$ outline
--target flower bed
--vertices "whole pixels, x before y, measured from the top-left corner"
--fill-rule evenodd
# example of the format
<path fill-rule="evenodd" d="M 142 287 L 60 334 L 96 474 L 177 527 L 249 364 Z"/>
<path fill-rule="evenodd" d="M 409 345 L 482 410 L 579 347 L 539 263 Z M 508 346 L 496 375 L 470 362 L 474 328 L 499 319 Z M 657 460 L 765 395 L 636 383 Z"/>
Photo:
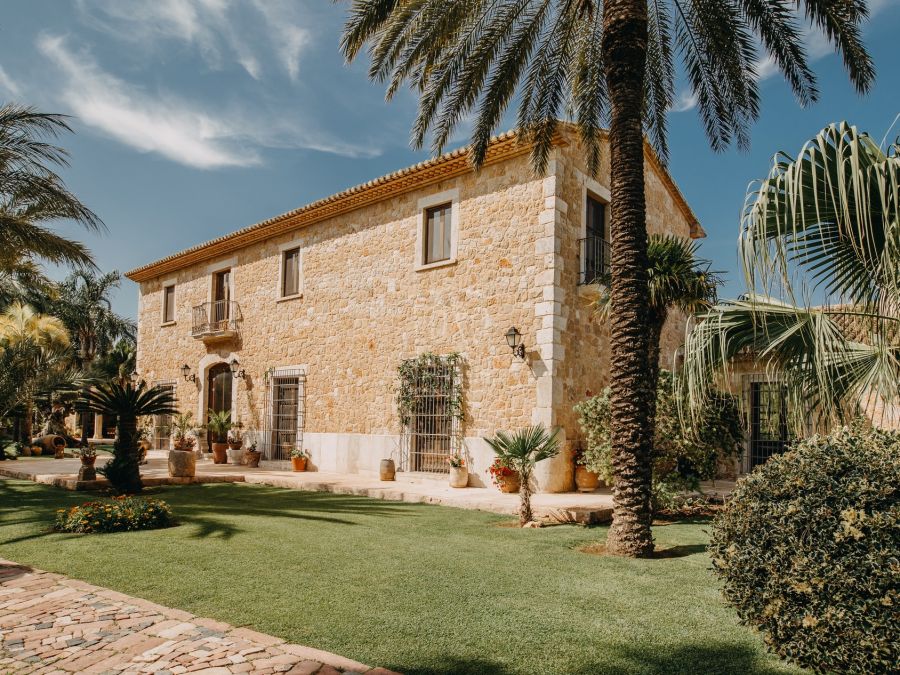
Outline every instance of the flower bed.
<path fill-rule="evenodd" d="M 157 529 L 174 526 L 176 523 L 168 504 L 161 500 L 122 496 L 109 499 L 86 502 L 80 505 L 58 510 L 54 527 L 56 531 L 79 533 L 100 533 Z"/>

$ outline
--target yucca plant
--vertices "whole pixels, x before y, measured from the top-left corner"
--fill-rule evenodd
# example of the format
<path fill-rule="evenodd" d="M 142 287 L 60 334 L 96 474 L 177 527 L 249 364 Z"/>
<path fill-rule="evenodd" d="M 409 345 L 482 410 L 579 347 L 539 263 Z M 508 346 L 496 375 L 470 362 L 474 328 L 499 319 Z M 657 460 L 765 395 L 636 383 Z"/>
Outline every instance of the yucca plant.
<path fill-rule="evenodd" d="M 532 481 L 534 469 L 538 462 L 554 457 L 558 454 L 560 447 L 557 430 L 549 431 L 542 425 L 537 425 L 518 430 L 510 435 L 498 430 L 494 437 L 484 439 L 503 463 L 510 468 L 518 472 L 521 479 L 519 521 L 521 527 L 533 520 L 531 497 L 533 488 Z"/>
<path fill-rule="evenodd" d="M 117 427 L 112 459 L 98 471 L 106 476 L 112 486 L 118 493 L 129 494 L 141 492 L 142 488 L 139 466 L 140 458 L 138 424 L 139 416 L 176 414 L 175 397 L 169 388 L 149 386 L 143 381 L 138 384 L 112 382 L 99 385 L 84 394 L 83 407 L 88 410 L 100 413 L 117 415 Z"/>
<path fill-rule="evenodd" d="M 754 355 L 772 379 L 782 380 L 789 394 L 791 417 L 796 431 L 801 432 L 811 410 L 823 422 L 844 421 L 861 411 L 890 415 L 900 403 L 900 146 L 896 142 L 884 150 L 866 134 L 845 122 L 829 125 L 805 145 L 796 159 L 779 152 L 769 177 L 748 193 L 740 240 L 740 256 L 750 292 L 741 299 L 717 304 L 688 334 L 685 350 L 685 372 L 682 382 L 693 410 L 703 404 L 717 373 L 728 372 L 734 357 L 745 354 Z"/>
<path fill-rule="evenodd" d="M 842 58 L 850 78 L 859 91 L 867 91 L 874 79 L 874 65 L 862 42 L 861 27 L 868 14 L 865 0 L 494 0 L 353 0 L 340 47 L 350 61 L 369 47 L 371 79 L 387 83 L 389 98 L 408 83 L 420 97 L 412 140 L 420 148 L 431 134 L 433 152 L 441 152 L 461 123 L 472 126 L 470 156 L 475 168 L 485 163 L 493 131 L 504 119 L 511 103 L 518 106 L 517 128 L 522 139 L 531 143 L 533 168 L 540 174 L 546 169 L 561 116 L 573 120 L 579 130 L 590 174 L 599 171 L 604 126 L 608 126 L 612 218 L 610 224 L 612 263 L 610 341 L 611 413 L 614 419 L 614 510 L 607 550 L 622 555 L 647 556 L 653 553 L 650 504 L 653 387 L 649 350 L 650 327 L 645 189 L 645 133 L 664 161 L 667 155 L 666 119 L 675 101 L 676 65 L 680 61 L 711 145 L 716 149 L 749 145 L 749 128 L 760 111 L 759 63 L 772 63 L 783 75 L 801 105 L 815 101 L 819 94 L 806 49 L 805 24 L 813 24 Z"/>

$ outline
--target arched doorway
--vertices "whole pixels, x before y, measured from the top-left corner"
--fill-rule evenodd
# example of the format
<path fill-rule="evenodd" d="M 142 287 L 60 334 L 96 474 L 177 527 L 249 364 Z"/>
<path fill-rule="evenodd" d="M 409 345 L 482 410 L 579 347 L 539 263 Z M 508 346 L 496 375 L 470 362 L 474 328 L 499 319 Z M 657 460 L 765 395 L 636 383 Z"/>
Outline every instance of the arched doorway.
<path fill-rule="evenodd" d="M 219 363 L 209 368 L 207 378 L 207 404 L 203 419 L 208 422 L 210 409 L 215 412 L 232 411 L 232 391 L 233 377 L 228 363 Z M 207 447 L 211 449 L 211 433 L 207 430 Z"/>

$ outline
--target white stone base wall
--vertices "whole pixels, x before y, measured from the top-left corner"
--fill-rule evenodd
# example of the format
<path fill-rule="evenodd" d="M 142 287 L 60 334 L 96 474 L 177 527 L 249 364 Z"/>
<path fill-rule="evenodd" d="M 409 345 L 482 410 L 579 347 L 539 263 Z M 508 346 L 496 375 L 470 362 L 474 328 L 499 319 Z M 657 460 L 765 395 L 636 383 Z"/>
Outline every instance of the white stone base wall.
<path fill-rule="evenodd" d="M 303 446 L 310 454 L 308 470 L 330 473 L 345 473 L 371 476 L 379 473 L 381 459 L 392 458 L 401 471 L 401 438 L 398 434 L 392 435 L 337 433 L 317 433 L 305 432 Z M 482 437 L 467 437 L 463 439 L 464 452 L 469 470 L 469 487 L 491 487 L 491 482 L 488 469 L 496 456 Z M 559 492 L 571 490 L 572 474 L 567 452 L 564 452 L 566 459 L 549 460 L 541 463 L 535 473 L 536 490 L 544 492 Z M 270 462 L 266 461 L 263 468 L 290 468 L 289 462 Z M 432 474 L 437 478 L 441 478 L 441 474 Z"/>

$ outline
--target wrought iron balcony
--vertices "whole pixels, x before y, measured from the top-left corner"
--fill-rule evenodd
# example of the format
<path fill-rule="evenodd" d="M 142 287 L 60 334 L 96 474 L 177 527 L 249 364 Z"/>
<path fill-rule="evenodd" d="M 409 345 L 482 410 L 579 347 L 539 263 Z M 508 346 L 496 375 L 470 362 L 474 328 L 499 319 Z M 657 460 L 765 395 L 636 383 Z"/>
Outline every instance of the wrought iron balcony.
<path fill-rule="evenodd" d="M 610 273 L 610 243 L 601 237 L 590 237 L 579 240 L 579 285 L 586 285 L 598 283 Z"/>
<path fill-rule="evenodd" d="M 240 318 L 240 309 L 236 301 L 219 301 L 209 302 L 193 307 L 192 318 L 192 336 L 197 339 L 214 339 L 231 337 L 237 334 Z"/>

